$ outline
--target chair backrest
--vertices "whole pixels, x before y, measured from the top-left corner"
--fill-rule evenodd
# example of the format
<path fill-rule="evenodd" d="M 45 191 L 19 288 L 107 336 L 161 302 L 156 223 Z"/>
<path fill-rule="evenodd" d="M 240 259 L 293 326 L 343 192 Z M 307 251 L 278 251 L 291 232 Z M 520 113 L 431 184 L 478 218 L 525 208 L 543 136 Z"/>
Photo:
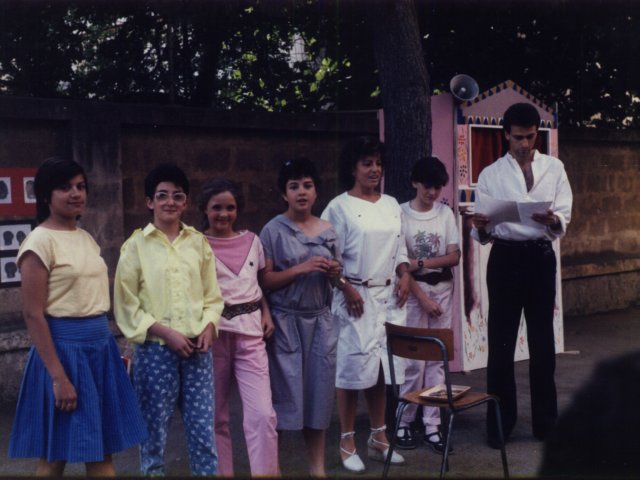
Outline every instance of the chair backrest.
<path fill-rule="evenodd" d="M 416 360 L 431 361 L 439 361 L 443 362 L 445 382 L 447 394 L 446 400 L 452 407 L 452 393 L 449 367 L 448 363 L 453 357 L 454 352 L 453 339 L 453 331 L 449 329 L 434 329 L 400 326 L 386 322 L 385 326 L 387 338 L 387 347 L 391 381 L 396 402 L 399 398 L 399 386 L 397 386 L 393 356 Z"/>
<path fill-rule="evenodd" d="M 453 333 L 452 329 L 440 329 L 418 328 L 402 326 L 393 324 L 386 322 L 385 326 L 387 337 L 388 350 L 395 356 L 417 360 L 434 361 L 450 361 L 454 359 Z"/>

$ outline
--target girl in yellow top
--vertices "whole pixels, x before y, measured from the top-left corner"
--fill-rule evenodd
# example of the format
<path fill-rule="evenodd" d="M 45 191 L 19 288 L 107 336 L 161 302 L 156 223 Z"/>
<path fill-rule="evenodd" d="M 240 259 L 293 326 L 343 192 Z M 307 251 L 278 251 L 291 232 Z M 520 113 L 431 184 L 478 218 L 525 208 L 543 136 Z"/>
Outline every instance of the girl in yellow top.
<path fill-rule="evenodd" d="M 30 351 L 21 388 L 10 443 L 10 457 L 40 457 L 36 474 L 40 476 L 62 476 L 66 462 L 86 462 L 88 476 L 115 476 L 110 454 L 129 448 L 145 439 L 146 432 L 135 397 L 105 316 L 110 307 L 107 267 L 100 255 L 100 248 L 87 232 L 77 227 L 77 222 L 84 211 L 88 188 L 85 174 L 81 166 L 73 161 L 53 157 L 46 160 L 35 175 L 35 188 L 38 226 L 23 242 L 18 254 L 22 283 L 23 311 L 26 324 L 34 345 Z"/>
<path fill-rule="evenodd" d="M 114 287 L 114 309 L 117 323 L 124 335 L 136 345 L 133 366 L 134 385 L 150 437 L 141 445 L 140 464 L 143 475 L 164 475 L 164 453 L 169 423 L 175 407 L 179 405 L 185 427 L 192 474 L 211 476 L 217 474 L 217 456 L 214 437 L 214 400 L 211 344 L 217 335 L 217 326 L 224 304 L 217 282 L 215 260 L 210 246 L 203 234 L 181 222 L 181 216 L 187 205 L 189 183 L 183 171 L 174 164 L 162 164 L 150 171 L 145 180 L 146 205 L 153 215 L 153 221 L 144 228 L 136 230 L 122 247 Z"/>

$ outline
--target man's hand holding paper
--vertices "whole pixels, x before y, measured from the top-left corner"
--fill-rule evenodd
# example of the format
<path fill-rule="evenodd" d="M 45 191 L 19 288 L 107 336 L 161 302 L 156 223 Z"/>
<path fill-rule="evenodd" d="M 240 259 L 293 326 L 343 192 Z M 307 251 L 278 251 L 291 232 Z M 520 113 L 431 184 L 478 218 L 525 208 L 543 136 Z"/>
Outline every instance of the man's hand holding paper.
<path fill-rule="evenodd" d="M 485 223 L 484 228 L 486 229 L 504 222 L 515 222 L 538 228 L 543 228 L 548 225 L 553 225 L 557 223 L 557 219 L 553 213 L 549 208 L 552 202 L 526 202 L 506 201 L 483 195 L 476 204 L 475 209 L 474 224 L 479 227 L 478 223 Z"/>

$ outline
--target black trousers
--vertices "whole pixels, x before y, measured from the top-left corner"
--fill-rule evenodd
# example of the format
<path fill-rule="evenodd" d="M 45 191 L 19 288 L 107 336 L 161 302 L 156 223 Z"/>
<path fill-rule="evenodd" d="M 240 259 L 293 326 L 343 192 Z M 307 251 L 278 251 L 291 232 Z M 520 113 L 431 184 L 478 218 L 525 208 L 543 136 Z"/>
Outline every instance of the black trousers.
<path fill-rule="evenodd" d="M 542 440 L 555 423 L 557 416 L 557 398 L 554 378 L 555 368 L 555 349 L 553 323 L 556 289 L 556 256 L 549 241 L 507 242 L 496 241 L 491 249 L 487 271 L 487 281 L 489 301 L 487 388 L 488 393 L 498 396 L 501 402 L 503 433 L 507 439 L 517 422 L 517 403 L 514 367 L 514 356 L 521 315 L 524 309 L 530 358 L 529 369 L 533 435 Z M 490 442 L 497 439 L 494 408 L 490 406 L 487 418 L 487 429 Z"/>

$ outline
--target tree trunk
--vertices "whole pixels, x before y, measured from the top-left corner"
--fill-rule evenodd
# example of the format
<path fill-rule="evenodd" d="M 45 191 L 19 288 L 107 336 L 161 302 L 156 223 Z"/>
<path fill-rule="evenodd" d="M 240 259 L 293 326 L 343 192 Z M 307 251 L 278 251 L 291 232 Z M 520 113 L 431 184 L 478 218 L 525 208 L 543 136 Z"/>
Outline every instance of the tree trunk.
<path fill-rule="evenodd" d="M 423 54 L 415 6 L 412 0 L 381 0 L 368 5 L 368 22 L 372 30 L 373 42 L 383 102 L 386 151 L 385 192 L 396 197 L 399 202 L 407 201 L 412 195 L 409 179 L 411 167 L 419 158 L 429 155 L 431 151 L 431 119 L 429 85 L 429 79 Z"/>

